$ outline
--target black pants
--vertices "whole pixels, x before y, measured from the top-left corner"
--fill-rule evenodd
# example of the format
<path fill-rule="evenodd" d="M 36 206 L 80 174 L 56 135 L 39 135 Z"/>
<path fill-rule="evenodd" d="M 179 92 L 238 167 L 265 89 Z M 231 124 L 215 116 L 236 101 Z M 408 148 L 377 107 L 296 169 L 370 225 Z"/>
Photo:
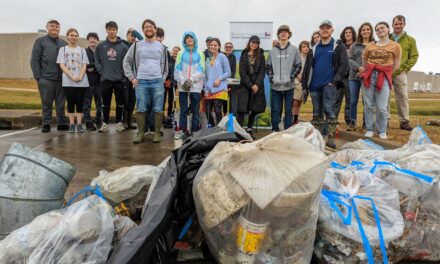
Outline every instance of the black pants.
<path fill-rule="evenodd" d="M 344 97 L 345 97 L 344 118 L 345 122 L 348 124 L 350 121 L 350 90 L 348 82 L 348 79 L 343 79 L 343 87 L 338 89 L 336 94 L 335 109 L 334 111 L 335 113 L 337 121 L 341 108 Z"/>
<path fill-rule="evenodd" d="M 133 113 L 135 106 L 136 102 L 136 98 L 135 89 L 134 90 L 131 82 L 127 82 L 126 87 L 125 91 L 124 89 L 125 105 L 125 111 L 129 113 Z"/>
<path fill-rule="evenodd" d="M 84 107 L 83 111 L 84 115 L 84 119 L 85 123 L 92 122 L 91 113 L 91 109 L 92 101 L 94 98 L 96 110 L 95 119 L 96 122 L 102 122 L 102 97 L 100 84 L 99 83 L 95 85 L 90 85 L 90 87 L 86 88 L 86 90 L 84 98 Z"/>
<path fill-rule="evenodd" d="M 255 114 L 251 112 L 248 117 L 248 122 L 247 127 L 251 129 L 253 128 L 253 124 L 255 120 L 256 114 Z M 238 113 L 238 115 L 237 120 L 241 127 L 242 126 L 243 128 L 244 123 L 245 113 Z"/>
<path fill-rule="evenodd" d="M 216 126 L 218 122 L 222 119 L 222 112 L 223 104 L 224 100 L 216 99 L 208 99 L 210 100 L 205 100 L 205 112 L 208 120 L 208 124 L 212 127 Z M 214 122 L 214 119 L 212 113 L 213 109 L 214 110 L 216 118 L 216 122 Z"/>
<path fill-rule="evenodd" d="M 67 107 L 68 113 L 75 113 L 75 109 L 76 109 L 76 113 L 83 113 L 84 97 L 86 90 L 87 87 L 63 87 L 66 96 L 67 102 Z"/>
<path fill-rule="evenodd" d="M 164 100 L 163 109 L 165 113 L 165 106 L 167 102 L 167 117 L 171 117 L 173 108 L 174 96 L 174 88 L 176 87 L 170 87 L 169 89 L 165 88 L 164 96 Z M 167 100 L 168 98 L 168 102 Z"/>
<path fill-rule="evenodd" d="M 124 87 L 124 83 L 120 81 L 114 81 L 116 82 L 108 81 L 102 81 L 101 85 L 103 104 L 103 109 L 104 123 L 109 123 L 109 116 L 110 114 L 112 95 L 114 91 L 117 106 L 116 107 L 116 123 L 122 122 L 123 112 L 125 104 Z"/>

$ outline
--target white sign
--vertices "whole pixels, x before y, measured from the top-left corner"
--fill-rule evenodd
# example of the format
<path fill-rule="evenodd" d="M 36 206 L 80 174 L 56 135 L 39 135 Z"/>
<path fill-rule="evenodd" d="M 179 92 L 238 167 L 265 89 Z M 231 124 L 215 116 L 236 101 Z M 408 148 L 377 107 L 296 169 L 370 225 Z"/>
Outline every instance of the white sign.
<path fill-rule="evenodd" d="M 257 35 L 260 39 L 260 47 L 265 50 L 269 50 L 272 48 L 273 30 L 273 22 L 230 22 L 230 39 L 234 46 L 234 49 L 241 50 L 245 49 L 250 37 L 253 35 Z"/>

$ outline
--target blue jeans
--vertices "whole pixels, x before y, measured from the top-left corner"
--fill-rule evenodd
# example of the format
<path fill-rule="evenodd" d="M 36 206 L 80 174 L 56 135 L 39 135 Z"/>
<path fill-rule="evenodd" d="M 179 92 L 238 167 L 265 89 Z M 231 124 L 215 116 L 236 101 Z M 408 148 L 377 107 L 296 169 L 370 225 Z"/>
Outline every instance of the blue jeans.
<path fill-rule="evenodd" d="M 378 75 L 377 71 L 374 71 L 371 76 L 371 87 L 368 88 L 363 86 L 364 113 L 365 117 L 365 126 L 367 131 L 374 131 L 374 113 L 376 110 L 376 128 L 377 132 L 382 133 L 386 133 L 387 129 L 388 104 L 388 100 L 390 95 L 390 86 L 387 79 L 385 78 L 383 85 L 379 92 L 376 87 L 377 75 Z"/>
<path fill-rule="evenodd" d="M 294 90 L 292 89 L 285 91 L 278 91 L 271 89 L 271 113 L 272 127 L 272 131 L 279 131 L 279 124 L 281 116 L 281 107 L 283 103 L 284 98 L 284 106 L 285 112 L 284 110 L 285 115 L 284 120 L 284 129 L 288 129 L 292 124 L 293 117 L 292 113 L 293 95 Z"/>
<path fill-rule="evenodd" d="M 357 107 L 359 99 L 360 87 L 361 89 L 362 81 L 360 80 L 349 80 L 350 94 L 350 119 L 352 122 L 356 122 L 357 118 Z"/>
<path fill-rule="evenodd" d="M 200 114 L 199 112 L 200 108 L 201 94 L 199 93 L 195 93 L 191 92 L 191 93 L 179 91 L 180 116 L 179 119 L 179 124 L 180 130 L 187 130 L 187 119 L 189 107 L 188 106 L 188 95 L 190 99 L 190 105 L 192 114 L 191 127 L 191 132 L 193 133 L 199 130 L 200 126 Z"/>
<path fill-rule="evenodd" d="M 313 109 L 313 118 L 316 119 L 316 118 L 323 119 L 324 113 L 327 119 L 336 119 L 336 114 L 335 116 L 334 108 L 336 97 L 336 87 L 331 85 L 327 85 L 320 91 L 311 91 L 310 94 L 312 99 Z"/>
<path fill-rule="evenodd" d="M 147 112 L 147 106 L 152 104 L 152 109 L 155 113 L 159 112 L 163 112 L 164 90 L 163 79 L 161 78 L 150 80 L 145 80 L 141 79 L 135 89 L 136 96 L 136 100 L 137 112 Z"/>

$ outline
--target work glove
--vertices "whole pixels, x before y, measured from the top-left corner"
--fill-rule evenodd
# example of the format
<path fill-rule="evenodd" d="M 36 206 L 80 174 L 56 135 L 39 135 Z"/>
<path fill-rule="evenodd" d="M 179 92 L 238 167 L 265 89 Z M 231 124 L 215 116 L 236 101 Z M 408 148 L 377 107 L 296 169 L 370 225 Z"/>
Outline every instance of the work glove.
<path fill-rule="evenodd" d="M 302 100 L 303 104 L 305 104 L 308 98 L 309 92 L 309 90 L 303 89 L 302 92 L 303 97 Z"/>
<path fill-rule="evenodd" d="M 182 87 L 184 91 L 189 92 L 191 89 L 192 85 L 193 85 L 191 80 L 189 79 L 185 80 L 185 81 Z"/>

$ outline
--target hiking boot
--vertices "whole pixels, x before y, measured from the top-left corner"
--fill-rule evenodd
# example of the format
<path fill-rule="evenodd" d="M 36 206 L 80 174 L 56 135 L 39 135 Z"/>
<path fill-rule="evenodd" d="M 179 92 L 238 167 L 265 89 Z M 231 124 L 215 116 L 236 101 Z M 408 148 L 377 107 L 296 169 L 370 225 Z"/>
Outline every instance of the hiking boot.
<path fill-rule="evenodd" d="M 145 119 L 146 113 L 144 112 L 137 112 L 136 115 L 137 128 L 138 130 L 136 136 L 134 137 L 132 142 L 136 144 L 139 143 L 141 143 L 143 140 L 144 135 L 145 131 Z"/>
<path fill-rule="evenodd" d="M 116 131 L 121 132 L 125 131 L 126 130 L 122 122 L 118 122 L 116 125 Z"/>
<path fill-rule="evenodd" d="M 400 129 L 405 130 L 411 131 L 413 129 L 410 125 L 408 121 L 404 121 L 406 122 L 401 122 L 400 125 Z"/>
<path fill-rule="evenodd" d="M 77 133 L 84 133 L 85 131 L 82 125 L 83 124 L 77 124 Z"/>
<path fill-rule="evenodd" d="M 103 132 L 108 132 L 109 130 L 108 124 L 104 123 L 102 123 L 102 124 L 98 131 L 102 133 Z"/>
<path fill-rule="evenodd" d="M 336 149 L 336 145 L 335 140 L 336 130 L 338 122 L 337 123 L 336 119 L 330 119 L 328 123 L 328 136 L 326 144 L 327 147 L 334 149 Z"/>
<path fill-rule="evenodd" d="M 96 126 L 92 123 L 94 122 L 86 122 L 86 129 L 89 131 L 94 131 L 96 130 Z"/>
<path fill-rule="evenodd" d="M 160 131 L 162 124 L 163 113 L 161 112 L 156 112 L 158 113 L 154 113 L 154 130 L 153 143 L 159 143 L 161 139 L 161 131 Z"/>
<path fill-rule="evenodd" d="M 68 133 L 75 133 L 76 132 L 75 128 L 75 124 L 70 124 L 68 131 Z"/>
<path fill-rule="evenodd" d="M 43 125 L 41 131 L 43 133 L 45 133 L 50 132 L 51 128 L 50 125 L 46 124 L 48 125 Z"/>
<path fill-rule="evenodd" d="M 57 128 L 58 131 L 66 131 L 70 129 L 70 126 L 65 124 L 66 125 L 58 125 Z"/>

